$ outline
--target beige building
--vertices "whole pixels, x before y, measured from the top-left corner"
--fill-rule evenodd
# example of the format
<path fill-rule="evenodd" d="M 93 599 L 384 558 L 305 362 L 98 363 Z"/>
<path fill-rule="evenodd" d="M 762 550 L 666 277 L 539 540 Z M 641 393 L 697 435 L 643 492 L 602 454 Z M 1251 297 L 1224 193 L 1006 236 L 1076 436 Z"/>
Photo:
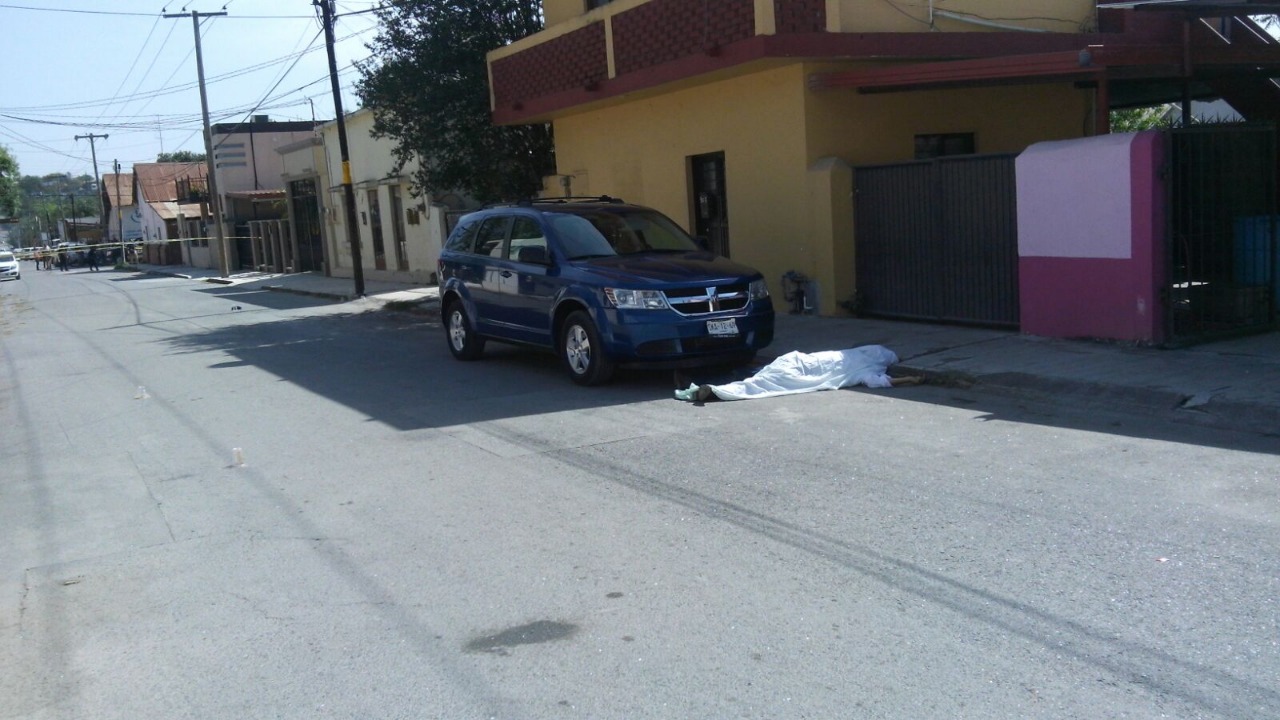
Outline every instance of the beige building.
<path fill-rule="evenodd" d="M 345 122 L 349 151 L 351 177 L 356 207 L 357 227 L 364 277 L 400 282 L 431 283 L 435 281 L 437 258 L 450 226 L 450 214 L 463 208 L 465 202 L 455 194 L 442 193 L 414 197 L 410 187 L 412 164 L 396 173 L 392 139 L 371 137 L 373 113 L 365 108 L 346 116 Z M 329 275 L 343 277 L 353 277 L 353 267 L 342 184 L 342 170 L 336 122 L 329 122 L 321 128 L 321 145 L 309 150 L 296 149 L 286 157 L 286 179 L 299 180 L 313 176 L 317 203 L 323 218 L 324 249 Z M 299 155 L 310 151 L 317 172 L 305 170 Z"/>
<path fill-rule="evenodd" d="M 1109 101 L 1118 91 L 1105 53 L 1080 53 L 1130 36 L 1133 26 L 1099 17 L 1093 0 L 1043 0 L 1031 12 L 1025 0 L 952 0 L 948 2 L 889 3 L 878 0 L 720 0 L 710 3 L 670 0 L 545 0 L 546 30 L 488 54 L 493 115 L 498 124 L 552 123 L 556 142 L 557 176 L 545 179 L 545 194 L 610 195 L 661 209 L 720 252 L 762 269 L 777 295 L 782 275 L 792 272 L 808 277 L 815 311 L 830 315 L 855 302 L 855 168 L 962 154 L 1016 153 L 1038 141 L 1074 138 L 1107 131 Z"/>
<path fill-rule="evenodd" d="M 255 115 L 248 122 L 215 124 L 210 127 L 216 184 L 221 206 L 226 247 L 223 251 L 215 247 L 207 256 L 193 257 L 193 265 L 205 267 L 221 267 L 225 264 L 231 273 L 241 270 L 262 269 L 280 272 L 297 270 L 295 259 L 283 242 L 289 235 L 285 191 L 282 185 L 284 162 L 279 148 L 314 137 L 317 123 L 306 121 L 271 121 L 267 115 Z"/>
<path fill-rule="evenodd" d="M 276 148 L 280 158 L 287 205 L 287 235 L 279 239 L 280 243 L 288 243 L 288 248 L 263 248 L 264 262 L 287 252 L 293 260 L 297 272 L 318 272 L 329 274 L 328 254 L 325 247 L 324 221 L 328 209 L 325 149 L 322 136 L 318 134 Z"/>

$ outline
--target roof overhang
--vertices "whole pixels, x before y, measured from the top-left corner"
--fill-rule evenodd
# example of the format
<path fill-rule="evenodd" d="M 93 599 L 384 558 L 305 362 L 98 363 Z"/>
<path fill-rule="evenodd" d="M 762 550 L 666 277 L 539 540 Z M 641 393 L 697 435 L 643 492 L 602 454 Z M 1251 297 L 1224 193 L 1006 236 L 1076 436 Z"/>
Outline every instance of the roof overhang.
<path fill-rule="evenodd" d="M 1109 81 L 1178 79 L 1186 76 L 1188 54 L 1181 48 L 1166 46 L 1123 46 L 1089 45 L 1076 50 L 909 64 L 810 75 L 809 84 L 812 89 L 854 89 L 862 93 L 888 92 L 990 85 L 1059 82 L 1095 82 L 1104 78 Z M 1280 47 L 1191 47 L 1189 58 L 1196 77 L 1224 74 L 1256 74 L 1265 76 L 1280 73 Z"/>
<path fill-rule="evenodd" d="M 1127 10 L 1176 12 L 1196 17 L 1215 17 L 1229 15 L 1256 15 L 1280 13 L 1280 2 L 1268 1 L 1252 2 L 1248 0 L 1134 0 L 1125 2 L 1098 2 L 1098 9 L 1123 9 Z"/>
<path fill-rule="evenodd" d="M 283 199 L 287 196 L 284 189 L 267 190 L 235 191 L 224 193 L 227 197 L 231 198 L 248 200 L 258 202 L 262 202 Z"/>

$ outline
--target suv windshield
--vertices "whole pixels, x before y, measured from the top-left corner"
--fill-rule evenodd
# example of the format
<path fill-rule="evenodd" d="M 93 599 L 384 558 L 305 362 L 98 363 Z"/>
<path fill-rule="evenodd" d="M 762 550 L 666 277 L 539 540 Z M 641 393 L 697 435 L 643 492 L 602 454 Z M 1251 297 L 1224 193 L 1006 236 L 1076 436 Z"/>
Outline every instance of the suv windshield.
<path fill-rule="evenodd" d="M 603 209 L 571 213 L 547 213 L 550 223 L 560 238 L 563 250 L 570 260 L 619 255 L 628 255 L 651 252 L 686 252 L 700 250 L 697 244 L 680 228 L 664 216 L 657 213 L 640 211 L 622 211 Z"/>

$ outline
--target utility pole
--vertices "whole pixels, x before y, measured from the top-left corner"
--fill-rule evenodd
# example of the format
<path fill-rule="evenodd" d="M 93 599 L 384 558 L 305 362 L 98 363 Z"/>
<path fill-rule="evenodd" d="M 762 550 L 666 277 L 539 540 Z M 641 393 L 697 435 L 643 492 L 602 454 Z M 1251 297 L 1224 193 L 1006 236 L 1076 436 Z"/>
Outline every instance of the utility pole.
<path fill-rule="evenodd" d="M 70 217 L 68 221 L 69 228 L 72 244 L 78 244 L 78 239 L 75 219 L 76 215 L 75 208 L 75 195 L 70 193 L 67 195 L 70 205 Z"/>
<path fill-rule="evenodd" d="M 101 188 L 96 157 L 96 149 L 94 141 L 97 138 L 106 139 L 110 136 L 106 134 L 99 135 L 91 133 L 85 135 L 79 135 L 75 136 L 75 140 L 88 139 L 91 145 L 91 154 L 93 162 L 95 185 L 97 186 L 99 210 L 99 216 L 104 224 L 106 223 L 105 212 L 105 206 L 102 197 L 102 186 Z"/>
<path fill-rule="evenodd" d="M 323 27 L 325 35 L 332 92 L 334 100 L 336 116 L 336 123 L 342 167 L 342 183 L 346 213 L 346 221 L 348 240 L 351 250 L 353 268 L 354 292 L 357 297 L 363 297 L 365 293 L 361 251 L 358 227 L 356 206 L 350 170 L 349 153 L 334 47 L 333 11 L 333 0 L 313 0 L 313 5 L 321 7 Z"/>
<path fill-rule="evenodd" d="M 123 209 L 121 206 L 121 196 L 120 187 L 121 183 L 120 166 L 118 159 L 113 161 L 113 166 L 116 183 L 116 201 L 115 206 L 117 218 L 118 238 L 120 245 L 120 253 L 119 260 L 121 266 L 126 264 L 125 240 L 123 236 Z"/>
<path fill-rule="evenodd" d="M 221 251 L 220 255 L 222 276 L 227 277 L 230 273 L 229 253 L 222 223 L 221 202 L 217 190 L 214 158 L 203 64 L 199 23 L 201 17 L 226 16 L 227 12 L 200 12 L 193 10 L 189 13 L 192 19 L 195 39 L 195 48 L 203 122 L 207 179 L 215 236 Z M 180 14 L 164 14 L 165 18 L 186 17 Z"/>

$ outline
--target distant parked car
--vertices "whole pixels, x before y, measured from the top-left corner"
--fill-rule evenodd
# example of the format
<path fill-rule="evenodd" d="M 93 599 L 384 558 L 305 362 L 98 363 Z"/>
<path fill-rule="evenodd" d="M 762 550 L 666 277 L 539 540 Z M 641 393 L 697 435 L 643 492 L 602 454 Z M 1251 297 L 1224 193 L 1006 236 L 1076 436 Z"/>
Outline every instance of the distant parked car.
<path fill-rule="evenodd" d="M 773 340 L 774 312 L 765 280 L 758 271 L 705 250 L 673 221 L 652 209 L 605 198 L 540 200 L 485 209 L 465 216 L 450 235 L 439 259 L 442 316 L 450 352 L 461 361 L 479 358 L 488 339 L 550 349 L 558 355 L 573 382 L 590 386 L 608 381 L 617 366 L 683 367 L 747 361 Z"/>
<path fill-rule="evenodd" d="M 0 251 L 0 281 L 7 280 L 19 280 L 21 277 L 20 264 L 14 253 L 7 251 Z"/>

